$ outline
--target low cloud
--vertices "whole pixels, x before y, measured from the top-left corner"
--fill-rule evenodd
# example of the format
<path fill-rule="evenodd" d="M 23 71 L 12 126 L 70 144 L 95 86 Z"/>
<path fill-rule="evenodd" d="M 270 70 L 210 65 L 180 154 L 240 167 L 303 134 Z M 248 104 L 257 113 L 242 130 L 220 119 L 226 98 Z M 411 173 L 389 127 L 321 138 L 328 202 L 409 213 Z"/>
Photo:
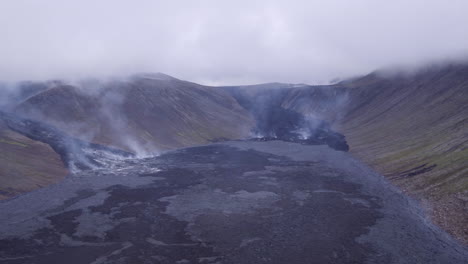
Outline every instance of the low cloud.
<path fill-rule="evenodd" d="M 128 75 L 139 72 L 163 72 L 177 77 L 207 84 L 240 84 L 276 81 L 296 83 L 323 83 L 333 79 L 366 73 L 375 69 L 395 65 L 416 65 L 430 61 L 460 58 L 468 53 L 468 35 L 466 31 L 468 2 L 464 0 L 440 1 L 436 0 L 390 1 L 371 0 L 289 1 L 213 1 L 163 1 L 143 0 L 135 1 L 113 0 L 91 1 L 35 0 L 16 0 L 0 2 L 0 80 L 11 81 L 30 79 L 75 79 L 113 75 Z"/>

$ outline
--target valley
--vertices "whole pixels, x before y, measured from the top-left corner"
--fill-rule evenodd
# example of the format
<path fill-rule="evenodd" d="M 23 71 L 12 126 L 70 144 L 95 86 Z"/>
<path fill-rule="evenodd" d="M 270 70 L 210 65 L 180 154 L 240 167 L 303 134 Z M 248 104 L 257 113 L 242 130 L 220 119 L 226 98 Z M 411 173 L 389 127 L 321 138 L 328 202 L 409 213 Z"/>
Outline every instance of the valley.
<path fill-rule="evenodd" d="M 286 263 L 303 263 L 303 259 L 335 263 L 464 263 L 468 256 L 466 247 L 468 219 L 467 151 L 468 105 L 468 65 L 454 64 L 423 69 L 413 74 L 386 74 L 378 72 L 330 85 L 314 86 L 276 83 L 246 86 L 211 87 L 180 80 L 163 74 L 144 74 L 108 81 L 89 80 L 78 83 L 59 81 L 21 84 L 0 111 L 0 198 L 5 199 L 0 204 L 0 263 L 53 263 L 66 261 L 72 263 L 122 263 L 151 261 L 158 263 Z M 71 260 L 64 256 L 80 256 Z"/>

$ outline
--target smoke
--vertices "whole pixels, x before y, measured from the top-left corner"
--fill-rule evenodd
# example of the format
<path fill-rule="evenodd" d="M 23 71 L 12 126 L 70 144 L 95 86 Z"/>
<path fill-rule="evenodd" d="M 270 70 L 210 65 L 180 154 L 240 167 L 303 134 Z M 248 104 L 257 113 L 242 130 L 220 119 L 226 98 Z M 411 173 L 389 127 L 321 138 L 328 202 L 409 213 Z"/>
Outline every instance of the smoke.
<path fill-rule="evenodd" d="M 12 111 L 12 107 L 13 108 L 22 101 L 29 97 L 46 89 L 47 85 L 45 83 L 29 82 L 4 82 L 0 84 L 0 110 L 5 111 Z"/>
<path fill-rule="evenodd" d="M 0 101 L 0 110 L 6 110 L 10 109 L 13 102 L 17 96 L 17 89 L 15 89 L 12 86 L 5 83 L 0 83 L 0 94 L 1 92 Z"/>
<path fill-rule="evenodd" d="M 297 128 L 294 132 L 298 134 L 300 139 L 305 140 L 309 139 L 309 138 L 313 137 L 319 127 L 323 126 L 323 120 L 318 118 L 315 114 L 311 113 L 307 113 L 309 114 L 304 115 L 301 124 L 298 129 Z"/>
<path fill-rule="evenodd" d="M 71 136 L 86 142 L 95 142 L 120 148 L 134 153 L 138 157 L 145 157 L 154 155 L 158 153 L 158 149 L 153 143 L 142 140 L 138 134 L 138 130 L 126 116 L 125 101 L 130 90 L 130 79 L 88 79 L 77 81 L 50 81 L 42 83 L 38 82 L 26 82 L 5 84 L 0 89 L 0 110 L 17 114 L 24 118 L 41 121 L 50 124 Z M 78 155 L 70 161 L 76 160 L 85 165 L 85 159 L 80 158 L 83 146 L 76 147 L 72 144 L 67 144 L 71 155 Z M 87 163 L 87 167 L 93 167 Z"/>
<path fill-rule="evenodd" d="M 345 101 L 346 93 L 342 94 L 337 94 L 333 87 L 309 86 L 299 86 L 287 84 L 278 84 L 269 84 L 238 87 L 225 87 L 228 91 L 238 102 L 242 106 L 251 113 L 256 122 L 256 126 L 252 131 L 252 137 L 257 138 L 261 137 L 280 138 L 299 137 L 306 139 L 314 135 L 316 130 L 323 126 L 323 120 L 334 121 L 324 115 L 328 115 L 332 112 L 336 113 L 341 112 L 341 108 Z"/>
<path fill-rule="evenodd" d="M 125 99 L 129 90 L 127 89 L 119 89 L 111 86 L 118 86 L 123 85 L 114 81 L 115 82 L 110 83 L 110 87 L 106 89 L 106 91 L 101 94 L 99 99 L 100 103 L 100 107 L 97 113 L 104 122 L 111 128 L 113 140 L 119 142 L 134 153 L 140 158 L 148 157 L 154 155 L 157 149 L 150 143 L 146 143 L 146 145 L 137 140 L 137 137 L 132 130 L 130 123 L 123 110 Z"/>
<path fill-rule="evenodd" d="M 343 78 L 369 72 L 389 65 L 402 64 L 419 64 L 436 59 L 453 59 L 467 53 L 468 37 L 466 33 L 468 2 L 464 0 L 441 1 L 437 0 L 391 1 L 359 0 L 354 1 L 338 0 L 323 1 L 313 0 L 258 0 L 220 1 L 210 0 L 193 2 L 177 0 L 145 0 L 135 1 L 113 0 L 92 1 L 34 0 L 0 1 L 0 58 L 0 80 L 35 80 L 98 77 L 129 74 L 139 72 L 164 72 L 184 79 L 207 84 L 239 84 L 268 82 L 272 80 L 291 83 L 325 83 L 337 77 Z"/>

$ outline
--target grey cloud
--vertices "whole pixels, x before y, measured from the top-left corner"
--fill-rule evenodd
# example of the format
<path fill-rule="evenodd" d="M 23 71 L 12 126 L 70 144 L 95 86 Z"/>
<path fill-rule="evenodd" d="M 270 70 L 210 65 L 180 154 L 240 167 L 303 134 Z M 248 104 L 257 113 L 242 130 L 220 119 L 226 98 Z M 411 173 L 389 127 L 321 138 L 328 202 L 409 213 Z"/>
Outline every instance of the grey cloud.
<path fill-rule="evenodd" d="M 163 72 L 181 78 L 209 84 L 238 84 L 277 81 L 297 83 L 317 83 L 364 73 L 380 68 L 395 65 L 417 65 L 429 61 L 458 58 L 468 53 L 467 14 L 468 2 L 464 0 L 441 1 L 436 0 L 386 1 L 380 0 L 272 1 L 214 1 L 100 0 L 65 1 L 61 0 L 16 0 L 0 2 L 0 80 L 44 79 L 97 77 L 109 75 L 127 75 L 139 72 Z"/>

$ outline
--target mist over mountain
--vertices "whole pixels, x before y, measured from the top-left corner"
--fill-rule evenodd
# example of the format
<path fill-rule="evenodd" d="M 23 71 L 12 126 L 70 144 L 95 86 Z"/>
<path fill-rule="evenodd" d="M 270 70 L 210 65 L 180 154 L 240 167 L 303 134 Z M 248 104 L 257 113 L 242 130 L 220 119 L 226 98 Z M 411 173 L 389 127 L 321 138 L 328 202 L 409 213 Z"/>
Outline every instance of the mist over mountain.
<path fill-rule="evenodd" d="M 258 85 L 211 87 L 185 81 L 163 74 L 139 74 L 128 77 L 101 80 L 21 82 L 7 88 L 0 112 L 0 143 L 2 147 L 0 178 L 2 198 L 9 198 L 43 187 L 42 192 L 32 192 L 30 197 L 46 195 L 50 184 L 59 182 L 58 188 L 71 188 L 76 180 L 92 179 L 84 186 L 108 186 L 100 182 L 101 177 L 112 177 L 119 182 L 133 175 L 157 175 L 161 169 L 176 181 L 187 174 L 180 171 L 180 158 L 189 164 L 189 168 L 203 168 L 208 161 L 216 183 L 221 183 L 217 177 L 225 177 L 226 183 L 237 178 L 222 165 L 236 169 L 258 166 L 261 159 L 250 152 L 241 154 L 232 149 L 223 149 L 226 144 L 242 145 L 273 153 L 287 151 L 285 155 L 303 155 L 314 160 L 312 164 L 335 164 L 329 168 L 318 167 L 312 170 L 329 176 L 329 171 L 348 170 L 346 179 L 357 179 L 353 170 L 348 156 L 335 157 L 335 152 L 350 153 L 373 168 L 406 193 L 429 207 L 432 221 L 461 241 L 466 241 L 465 224 L 467 217 L 464 202 L 466 198 L 466 130 L 468 122 L 468 65 L 461 62 L 428 67 L 412 72 L 381 71 L 329 85 L 314 86 L 303 84 L 270 83 Z M 367 177 L 362 184 L 373 190 L 384 188 L 370 197 L 385 196 L 360 202 L 364 204 L 385 201 L 381 206 L 390 210 L 382 216 L 385 220 L 396 212 L 404 219 L 421 209 L 409 206 L 402 193 L 385 193 L 391 190 L 374 175 L 361 171 Z M 220 205 L 203 202 L 207 195 L 220 195 L 219 188 L 233 188 L 235 183 L 204 192 L 198 189 L 199 181 L 181 193 L 192 198 L 160 198 L 166 201 L 174 201 L 179 209 L 168 212 L 181 221 L 193 221 L 177 210 L 187 210 L 191 215 L 200 206 L 211 212 Z M 442 231 L 427 231 L 427 220 L 418 213 L 417 220 L 392 220 L 419 225 L 423 233 L 413 234 L 432 245 L 431 251 L 442 252 L 439 244 L 425 235 L 436 232 L 439 240 L 443 237 Z M 35 235 L 34 241 L 48 240 L 53 247 L 62 243 L 53 239 L 55 230 Z M 275 200 L 276 191 L 269 193 L 278 183 L 256 184 L 251 181 L 250 191 L 255 186 L 263 186 L 265 194 Z M 36 242 L 28 242 L 3 253 L 7 256 L 18 256 L 18 247 L 36 250 Z M 292 194 L 301 206 L 310 199 L 308 192 L 296 190 Z M 380 232 L 375 241 L 399 241 L 400 237 Z M 428 256 L 427 248 L 415 250 L 416 258 L 423 259 Z M 269 168 L 288 166 L 297 169 L 304 165 L 282 162 Z M 233 197 L 236 208 L 249 198 L 238 198 L 239 190 Z M 446 256 L 456 263 L 464 256 L 453 252 Z M 335 181 L 327 192 L 341 190 Z M 261 206 L 263 198 L 255 198 L 252 206 Z M 455 242 L 447 240 L 457 252 L 463 252 Z M 274 142 L 285 142 L 292 145 L 276 148 Z M 381 245 L 378 250 L 385 252 L 394 250 Z M 235 142 L 196 147 L 214 142 L 230 142 Z M 132 197 L 112 194 L 113 199 Z M 49 217 L 65 217 L 66 211 Z M 370 212 L 353 211 L 362 217 Z M 62 197 L 69 197 L 69 192 L 59 192 Z M 267 162 L 282 160 L 279 155 Z M 201 176 L 207 171 L 202 169 L 195 174 Z M 129 252 L 122 255 L 133 257 L 138 256 Z M 395 247 L 409 242 L 394 242 Z M 83 243 L 84 237 L 73 235 Z M 11 213 L 17 215 L 13 209 L 4 209 Z M 186 185 L 185 179 L 177 184 Z M 306 257 L 299 254 L 298 261 Z M 1 242 L 12 243 L 5 238 Z M 392 229 L 397 224 L 386 227 Z"/>
<path fill-rule="evenodd" d="M 230 264 L 376 263 L 381 264 L 468 264 L 468 62 L 468 1 L 406 0 L 385 1 L 253 0 L 249 1 L 113 0 L 91 1 L 19 0 L 0 3 L 0 264 L 40 264 L 59 263 L 84 264 L 143 263 L 171 264 L 178 263 Z"/>
<path fill-rule="evenodd" d="M 223 91 L 217 89 L 166 77 L 144 74 L 121 80 L 116 80 L 107 82 L 93 81 L 75 85 L 59 82 L 49 83 L 48 88 L 22 100 L 14 107 L 14 111 L 20 115 L 39 120 L 49 123 L 67 132 L 71 135 L 84 140 L 115 146 L 141 154 L 150 153 L 173 148 L 205 143 L 217 138 L 236 138 L 243 137 L 249 133 L 251 124 L 248 113 Z"/>
<path fill-rule="evenodd" d="M 361 0 L 352 2 L 339 0 L 323 1 L 294 0 L 290 1 L 272 0 L 237 1 L 229 3 L 211 0 L 195 3 L 185 1 L 141 0 L 137 4 L 127 1 L 104 0 L 99 2 L 88 0 L 71 3 L 58 0 L 47 0 L 39 2 L 27 1 L 1 1 L 0 6 L 0 34 L 3 38 L 0 48 L 0 80 L 12 81 L 33 80 L 101 78 L 107 76 L 122 76 L 139 72 L 161 72 L 207 85 L 234 85 L 272 82 L 324 84 L 337 78 L 344 79 L 351 76 L 364 74 L 383 67 L 398 66 L 413 67 L 435 61 L 467 57 L 468 37 L 463 26 L 468 23 L 465 11 L 468 7 L 466 1 L 454 0 L 449 3 L 436 0 L 394 1 L 383 1 Z"/>

